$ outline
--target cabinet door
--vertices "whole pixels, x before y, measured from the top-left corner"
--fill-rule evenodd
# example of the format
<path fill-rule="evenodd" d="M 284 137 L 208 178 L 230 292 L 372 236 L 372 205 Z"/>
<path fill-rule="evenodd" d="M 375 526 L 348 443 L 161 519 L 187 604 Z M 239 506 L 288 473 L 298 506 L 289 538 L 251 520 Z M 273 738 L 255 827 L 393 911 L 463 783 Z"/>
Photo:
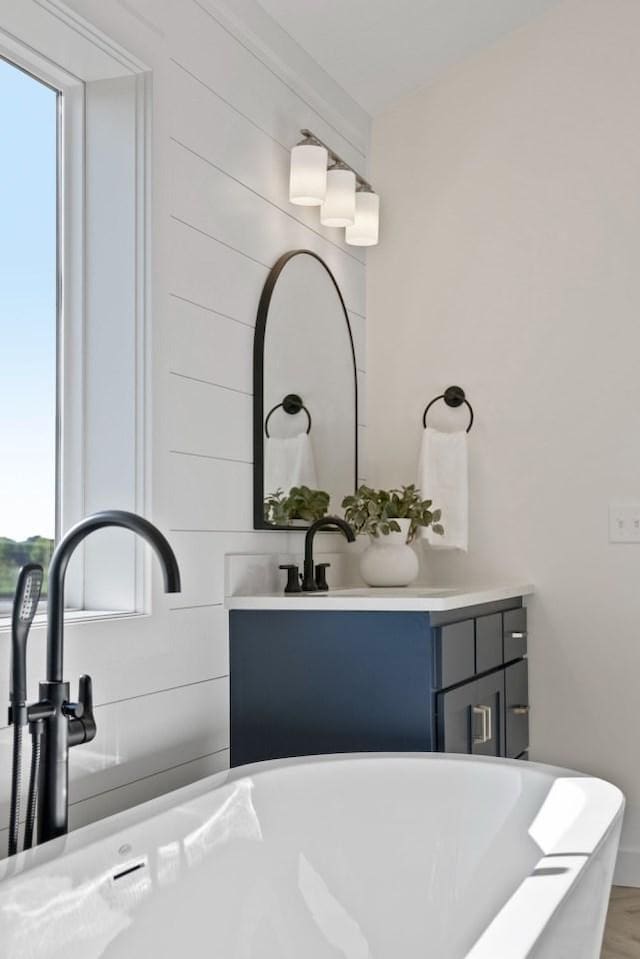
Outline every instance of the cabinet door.
<path fill-rule="evenodd" d="M 473 681 L 448 692 L 439 693 L 436 698 L 437 720 L 437 742 L 439 751 L 457 753 L 471 753 L 472 706 L 474 706 L 476 682 Z"/>
<path fill-rule="evenodd" d="M 504 756 L 504 725 L 503 714 L 504 692 L 504 670 L 494 673 L 477 680 L 472 711 L 472 735 L 471 752 L 477 755 Z"/>
<path fill-rule="evenodd" d="M 499 671 L 446 692 L 440 693 L 436 697 L 438 745 L 439 751 L 471 754 L 497 756 L 504 755 L 503 715 L 504 671 Z"/>
<path fill-rule="evenodd" d="M 506 756 L 516 758 L 529 748 L 529 708 L 528 685 L 528 665 L 526 659 L 508 666 L 504 671 L 505 679 L 505 714 Z"/>

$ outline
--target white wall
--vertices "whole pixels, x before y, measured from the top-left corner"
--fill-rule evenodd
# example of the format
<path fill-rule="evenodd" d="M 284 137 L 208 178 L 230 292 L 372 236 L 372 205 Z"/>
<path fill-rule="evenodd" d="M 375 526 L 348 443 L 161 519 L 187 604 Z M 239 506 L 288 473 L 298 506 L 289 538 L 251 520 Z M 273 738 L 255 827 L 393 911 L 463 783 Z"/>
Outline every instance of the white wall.
<path fill-rule="evenodd" d="M 640 125 L 636 119 L 640 93 L 640 5 L 632 0 L 567 0 L 535 23 L 514 34 L 376 120 L 372 145 L 372 178 L 383 199 L 383 234 L 368 264 L 370 480 L 382 484 L 414 480 L 422 411 L 427 401 L 452 382 L 465 387 L 478 417 L 471 434 L 471 526 L 469 555 L 430 555 L 426 565 L 432 581 L 518 577 L 535 582 L 539 593 L 531 605 L 532 757 L 585 770 L 612 779 L 627 792 L 628 810 L 623 842 L 625 877 L 640 883 L 640 777 L 637 706 L 640 696 L 640 547 L 608 545 L 607 502 L 628 496 L 640 501 Z"/>
<path fill-rule="evenodd" d="M 151 374 L 152 379 L 151 518 L 169 535 L 182 569 L 183 593 L 165 598 L 156 568 L 152 616 L 67 627 L 65 673 L 74 685 L 80 672 L 93 673 L 99 734 L 93 744 L 71 752 L 71 823 L 82 824 L 227 766 L 229 745 L 227 617 L 223 609 L 223 559 L 226 552 L 301 551 L 301 535 L 252 532 L 252 364 L 253 328 L 260 292 L 272 263 L 288 248 L 307 247 L 319 253 L 334 271 L 350 312 L 364 382 L 365 300 L 365 256 L 342 245 L 335 232 L 321 230 L 316 211 L 297 210 L 288 203 L 288 152 L 301 127 L 311 127 L 357 167 L 366 168 L 368 117 L 249 0 L 226 9 L 206 0 L 71 0 L 72 7 L 149 66 L 153 72 L 152 197 L 153 288 Z M 0 826 L 8 822 L 9 729 L 0 729 Z M 44 630 L 32 632 L 30 661 L 31 695 L 44 673 Z M 8 699 L 8 635 L 0 634 L 0 703 Z M 0 850 L 5 851 L 5 834 L 0 831 Z"/>

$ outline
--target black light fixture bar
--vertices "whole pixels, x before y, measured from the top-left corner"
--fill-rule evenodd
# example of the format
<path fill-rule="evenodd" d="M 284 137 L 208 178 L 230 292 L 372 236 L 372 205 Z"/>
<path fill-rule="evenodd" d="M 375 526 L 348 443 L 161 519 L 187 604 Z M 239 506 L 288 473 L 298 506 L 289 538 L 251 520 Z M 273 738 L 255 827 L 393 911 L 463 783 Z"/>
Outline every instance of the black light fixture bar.
<path fill-rule="evenodd" d="M 324 147 L 327 151 L 331 166 L 338 166 L 339 168 L 351 170 L 354 174 L 356 178 L 356 189 L 365 192 L 375 192 L 371 184 L 329 146 L 309 129 L 304 128 L 299 131 L 304 139 L 297 145 L 307 144 Z"/>

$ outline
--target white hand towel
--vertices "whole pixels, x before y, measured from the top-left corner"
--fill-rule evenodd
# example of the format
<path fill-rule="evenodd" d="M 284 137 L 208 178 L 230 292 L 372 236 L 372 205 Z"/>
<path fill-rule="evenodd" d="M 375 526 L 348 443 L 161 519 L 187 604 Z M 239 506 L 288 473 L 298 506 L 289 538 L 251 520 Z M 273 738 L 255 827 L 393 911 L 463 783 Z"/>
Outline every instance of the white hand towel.
<path fill-rule="evenodd" d="M 309 435 L 304 432 L 294 436 L 282 438 L 276 437 L 267 438 L 265 445 L 265 496 L 282 489 L 286 495 L 293 486 L 305 485 L 313 489 L 318 488 L 314 457 Z"/>
<path fill-rule="evenodd" d="M 443 432 L 427 427 L 424 431 L 420 456 L 418 482 L 423 498 L 432 500 L 434 509 L 441 509 L 444 535 L 439 536 L 424 528 L 421 534 L 434 547 L 468 550 L 468 452 L 466 432 Z"/>

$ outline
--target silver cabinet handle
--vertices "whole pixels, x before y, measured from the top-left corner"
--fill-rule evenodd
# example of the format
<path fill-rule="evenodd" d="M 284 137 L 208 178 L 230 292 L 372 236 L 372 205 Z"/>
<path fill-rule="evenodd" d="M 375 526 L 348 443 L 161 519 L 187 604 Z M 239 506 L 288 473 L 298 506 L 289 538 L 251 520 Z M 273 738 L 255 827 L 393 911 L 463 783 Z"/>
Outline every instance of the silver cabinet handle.
<path fill-rule="evenodd" d="M 515 715 L 519 715 L 520 716 L 524 715 L 528 715 L 530 711 L 530 705 L 515 705 L 510 707 L 510 711 Z"/>
<path fill-rule="evenodd" d="M 486 710 L 487 720 L 487 737 L 486 742 L 491 741 L 493 737 L 492 726 L 492 708 L 489 706 L 485 706 L 484 709 Z"/>
<path fill-rule="evenodd" d="M 515 639 L 524 639 L 528 636 L 526 631 L 514 631 L 516 632 L 511 632 L 510 637 L 510 638 Z"/>
<path fill-rule="evenodd" d="M 481 721 L 481 732 L 479 736 L 474 734 L 473 743 L 480 745 L 485 744 L 492 740 L 492 710 L 490 706 L 486 705 L 477 705 L 472 707 L 473 717 L 480 717 Z"/>

